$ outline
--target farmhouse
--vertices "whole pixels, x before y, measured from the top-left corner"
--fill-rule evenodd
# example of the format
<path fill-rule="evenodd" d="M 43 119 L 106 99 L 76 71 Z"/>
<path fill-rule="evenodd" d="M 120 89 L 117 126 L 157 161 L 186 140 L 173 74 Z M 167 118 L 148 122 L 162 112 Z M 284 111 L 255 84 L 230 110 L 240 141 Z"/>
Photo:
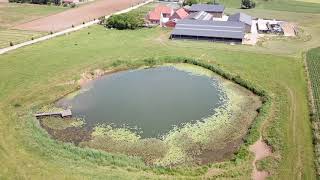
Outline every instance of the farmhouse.
<path fill-rule="evenodd" d="M 177 10 L 172 14 L 174 15 L 170 16 L 169 21 L 165 23 L 165 26 L 168 27 L 175 27 L 177 21 L 182 20 L 180 19 L 184 19 L 189 16 L 188 12 L 186 12 L 184 8 L 181 8 Z"/>
<path fill-rule="evenodd" d="M 147 16 L 147 18 L 151 24 L 158 24 L 162 25 L 167 22 L 169 21 L 170 16 L 172 16 L 174 12 L 174 11 L 171 7 L 163 5 L 158 5 L 154 10 L 149 12 Z"/>
<path fill-rule="evenodd" d="M 217 42 L 225 42 L 242 43 L 245 33 L 245 25 L 243 22 L 223 21 L 215 21 L 195 20 L 185 19 L 177 22 L 175 28 L 171 34 L 170 39 L 184 39 L 205 40 Z"/>
<path fill-rule="evenodd" d="M 213 17 L 218 18 L 222 18 L 224 11 L 225 7 L 222 5 L 203 4 L 194 4 L 188 9 L 189 13 L 199 12 L 203 11 L 211 14 Z"/>
<path fill-rule="evenodd" d="M 249 33 L 250 32 L 251 32 L 252 21 L 252 17 L 244 13 L 235 13 L 237 14 L 230 15 L 228 19 L 228 21 L 239 22 L 243 22 L 245 25 L 245 32 Z"/>

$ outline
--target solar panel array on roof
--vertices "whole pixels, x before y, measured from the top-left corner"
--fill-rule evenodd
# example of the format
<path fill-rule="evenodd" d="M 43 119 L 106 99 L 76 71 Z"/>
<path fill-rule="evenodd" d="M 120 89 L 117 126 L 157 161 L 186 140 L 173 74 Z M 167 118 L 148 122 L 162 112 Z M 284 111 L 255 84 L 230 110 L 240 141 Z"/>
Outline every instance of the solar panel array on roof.
<path fill-rule="evenodd" d="M 191 36 L 198 37 L 219 38 L 239 39 L 243 39 L 243 38 L 245 34 L 245 28 L 244 23 L 240 22 L 226 21 L 211 21 L 197 20 L 183 19 L 185 20 L 181 20 L 176 24 L 175 28 L 171 34 L 173 36 Z"/>
<path fill-rule="evenodd" d="M 189 11 L 196 12 L 202 11 L 209 12 L 223 12 L 225 8 L 223 5 L 219 5 L 205 4 L 193 4 L 189 9 Z"/>

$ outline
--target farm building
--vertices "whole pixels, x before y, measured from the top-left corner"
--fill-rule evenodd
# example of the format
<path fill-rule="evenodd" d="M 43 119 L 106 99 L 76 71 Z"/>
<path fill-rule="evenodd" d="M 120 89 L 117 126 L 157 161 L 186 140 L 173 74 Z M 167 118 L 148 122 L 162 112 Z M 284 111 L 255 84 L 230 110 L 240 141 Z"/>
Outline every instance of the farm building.
<path fill-rule="evenodd" d="M 266 21 L 262 19 L 258 19 L 257 22 L 257 29 L 259 33 L 268 33 L 269 31 L 267 24 L 267 21 Z"/>
<path fill-rule="evenodd" d="M 165 23 L 165 26 L 168 27 L 175 27 L 177 21 L 181 20 L 182 19 L 186 19 L 184 18 L 188 17 L 189 14 L 186 12 L 184 8 L 181 8 L 177 10 L 172 14 L 174 15 L 170 16 L 169 21 Z"/>
<path fill-rule="evenodd" d="M 171 34 L 170 39 L 184 39 L 205 40 L 219 42 L 225 42 L 242 43 L 245 33 L 245 25 L 243 22 L 223 21 L 215 21 L 195 20 L 185 19 L 177 22 L 175 28 Z"/>
<path fill-rule="evenodd" d="M 163 5 L 159 5 L 153 10 L 148 13 L 147 17 L 148 21 L 152 24 L 158 24 L 162 25 L 167 22 L 168 22 L 170 17 L 173 15 L 174 11 L 171 7 Z"/>
<path fill-rule="evenodd" d="M 244 13 L 235 13 L 237 14 L 230 15 L 228 19 L 228 21 L 239 22 L 243 22 L 245 25 L 245 32 L 249 33 L 250 32 L 251 32 L 252 21 L 252 17 Z"/>
<path fill-rule="evenodd" d="M 218 18 L 222 18 L 224 11 L 225 7 L 222 5 L 205 4 L 194 4 L 188 9 L 189 13 L 199 12 L 203 11 L 211 14 L 213 17 Z"/>
<path fill-rule="evenodd" d="M 181 9 L 176 10 L 170 18 L 170 20 L 178 20 L 186 18 L 189 14 L 188 15 L 188 11 L 187 13 L 184 8 L 179 8 Z"/>

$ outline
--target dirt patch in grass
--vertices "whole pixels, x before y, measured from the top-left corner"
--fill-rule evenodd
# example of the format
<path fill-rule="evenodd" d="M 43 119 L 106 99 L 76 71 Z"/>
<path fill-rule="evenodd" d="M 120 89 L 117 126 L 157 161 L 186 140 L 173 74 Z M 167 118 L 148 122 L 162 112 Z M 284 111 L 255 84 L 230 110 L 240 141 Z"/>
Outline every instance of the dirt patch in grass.
<path fill-rule="evenodd" d="M 272 149 L 260 138 L 259 140 L 252 145 L 250 147 L 250 151 L 254 153 L 255 157 L 253 162 L 253 166 L 254 168 L 252 174 L 252 178 L 255 180 L 262 180 L 266 179 L 269 175 L 270 174 L 266 171 L 260 171 L 257 169 L 256 162 L 265 158 L 271 155 L 272 153 Z"/>

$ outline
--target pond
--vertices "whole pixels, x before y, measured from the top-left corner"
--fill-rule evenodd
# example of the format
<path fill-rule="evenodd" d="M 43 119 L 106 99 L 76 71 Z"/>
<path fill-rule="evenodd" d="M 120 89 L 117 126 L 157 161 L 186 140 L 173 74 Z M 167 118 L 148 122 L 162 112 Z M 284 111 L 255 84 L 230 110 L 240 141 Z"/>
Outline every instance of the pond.
<path fill-rule="evenodd" d="M 74 116 L 80 118 L 85 118 L 85 128 L 92 128 L 100 124 L 112 125 L 114 127 L 125 127 L 133 129 L 140 133 L 141 137 L 147 138 L 152 137 L 159 137 L 172 130 L 174 126 L 180 126 L 188 122 L 194 122 L 210 116 L 214 114 L 216 108 L 220 107 L 224 103 L 223 98 L 225 95 L 221 88 L 219 81 L 213 77 L 196 75 L 176 68 L 172 66 L 162 66 L 153 68 L 123 71 L 103 76 L 97 79 L 92 81 L 83 88 L 80 93 L 71 98 L 65 98 L 59 101 L 57 105 L 64 108 L 70 107 Z"/>

